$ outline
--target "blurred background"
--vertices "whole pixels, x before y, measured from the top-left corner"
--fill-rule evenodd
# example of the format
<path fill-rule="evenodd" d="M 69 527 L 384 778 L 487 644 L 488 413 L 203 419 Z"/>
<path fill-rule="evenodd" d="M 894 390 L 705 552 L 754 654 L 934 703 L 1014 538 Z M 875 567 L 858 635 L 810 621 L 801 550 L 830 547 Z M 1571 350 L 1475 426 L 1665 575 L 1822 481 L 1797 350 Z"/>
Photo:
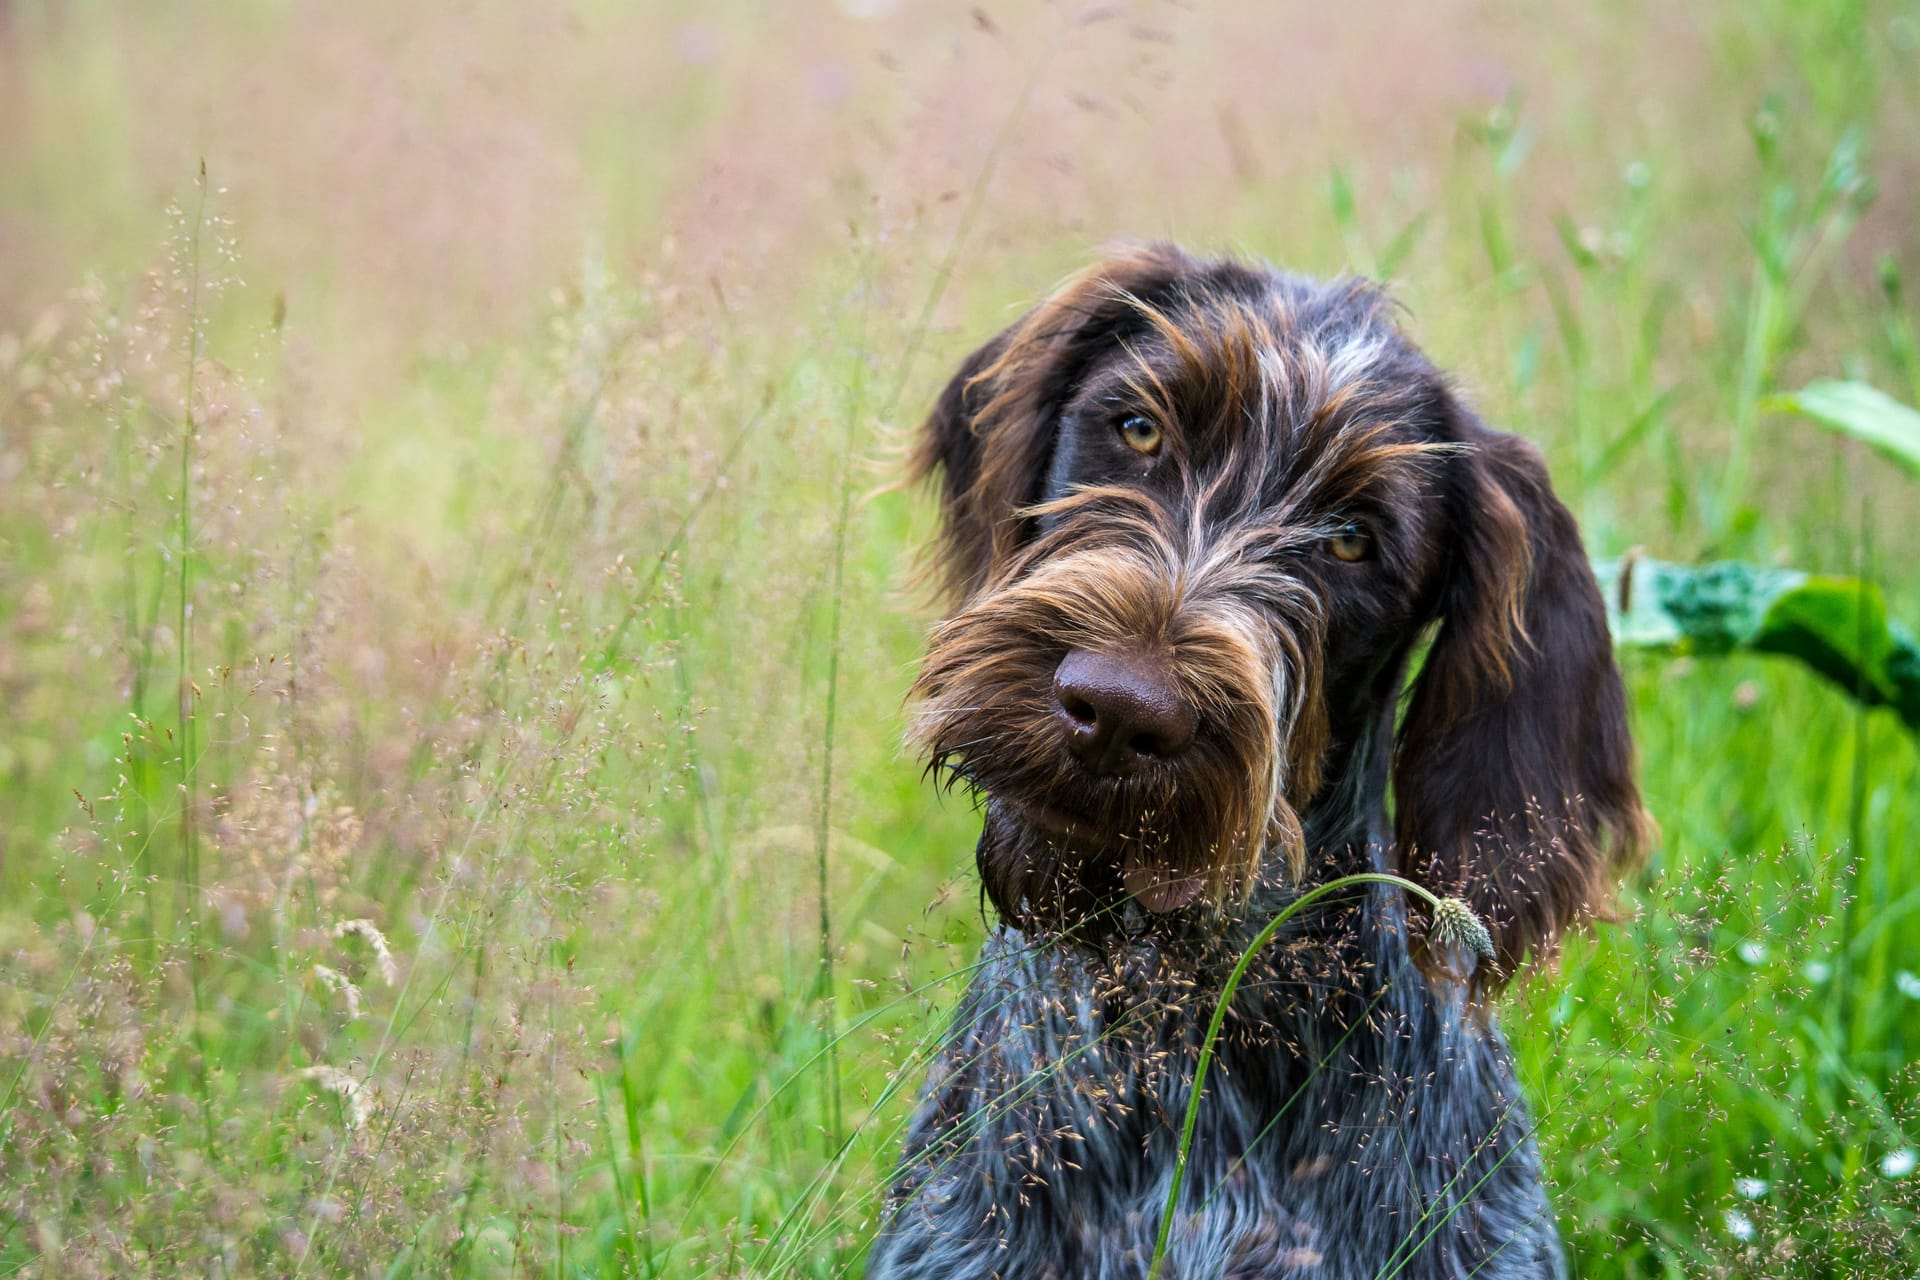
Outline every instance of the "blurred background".
<path fill-rule="evenodd" d="M 1920 402 L 1913 282 L 1920 270 L 1920 6 L 1872 0 L 1623 3 L 840 4 L 113 3 L 0 0 L 0 1271 L 15 1275 L 857 1275 L 905 1115 L 982 933 L 968 804 L 936 795 L 901 749 L 901 698 L 934 606 L 911 582 L 930 504 L 890 485 L 903 442 L 960 358 L 1115 236 L 1153 236 L 1391 282 L 1412 333 L 1495 423 L 1539 442 L 1596 555 L 1746 561 L 1860 579 L 1895 618 L 1920 619 L 1920 474 L 1789 411 L 1780 395 L 1834 377 Z M 1613 925 L 1576 944 L 1505 1009 L 1577 1275 L 1912 1275 L 1920 1194 L 1919 758 L 1912 729 L 1792 662 L 1678 645 L 1626 653 L 1647 796 L 1664 835 Z"/>

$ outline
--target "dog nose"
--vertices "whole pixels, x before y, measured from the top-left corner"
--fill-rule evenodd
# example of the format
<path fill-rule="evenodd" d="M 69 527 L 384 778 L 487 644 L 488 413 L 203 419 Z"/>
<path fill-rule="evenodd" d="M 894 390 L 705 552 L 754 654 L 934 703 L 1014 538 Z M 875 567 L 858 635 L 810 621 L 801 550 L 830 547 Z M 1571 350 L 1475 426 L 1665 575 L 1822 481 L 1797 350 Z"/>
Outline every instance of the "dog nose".
<path fill-rule="evenodd" d="M 1075 649 L 1062 660 L 1054 675 L 1055 714 L 1063 729 L 1069 749 L 1095 774 L 1125 774 L 1148 760 L 1177 758 L 1192 743 L 1196 726 L 1195 710 L 1177 693 L 1162 663 L 1148 657 Z"/>

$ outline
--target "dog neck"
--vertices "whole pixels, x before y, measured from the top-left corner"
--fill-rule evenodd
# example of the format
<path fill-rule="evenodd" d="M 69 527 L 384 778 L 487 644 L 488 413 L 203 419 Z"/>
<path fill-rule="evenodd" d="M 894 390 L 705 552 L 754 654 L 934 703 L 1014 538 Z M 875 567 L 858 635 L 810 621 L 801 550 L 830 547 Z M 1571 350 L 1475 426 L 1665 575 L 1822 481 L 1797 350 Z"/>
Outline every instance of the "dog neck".
<path fill-rule="evenodd" d="M 1348 733 L 1337 734 L 1325 765 L 1326 782 L 1301 816 L 1310 873 L 1316 880 L 1361 872 L 1385 872 L 1395 870 L 1393 825 L 1388 810 L 1395 723 L 1407 658 L 1403 652 L 1384 665 L 1375 677 L 1367 704 L 1351 717 Z"/>

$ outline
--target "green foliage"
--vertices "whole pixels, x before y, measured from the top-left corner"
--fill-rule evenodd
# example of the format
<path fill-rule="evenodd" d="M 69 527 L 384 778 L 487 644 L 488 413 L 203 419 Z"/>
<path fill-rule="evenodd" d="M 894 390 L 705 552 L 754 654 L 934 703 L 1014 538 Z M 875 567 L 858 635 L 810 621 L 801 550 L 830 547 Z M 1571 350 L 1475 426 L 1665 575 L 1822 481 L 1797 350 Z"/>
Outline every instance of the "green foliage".
<path fill-rule="evenodd" d="M 1619 644 L 1680 654 L 1722 655 L 1739 650 L 1795 657 L 1868 706 L 1890 706 L 1908 727 L 1920 732 L 1920 644 L 1908 627 L 1889 617 L 1880 587 L 1862 580 L 1733 562 L 1691 567 L 1633 556 L 1595 563 L 1595 571 L 1608 605 L 1610 626 Z"/>
<path fill-rule="evenodd" d="M 932 609 L 907 588 L 930 506 L 892 489 L 901 441 L 962 354 L 1111 235 L 1165 230 L 1317 271 L 1392 275 L 1412 332 L 1493 424 L 1536 439 L 1597 554 L 1647 544 L 1705 569 L 1637 561 L 1621 629 L 1644 791 L 1663 835 L 1615 914 L 1503 1007 L 1577 1275 L 1911 1275 L 1920 1264 L 1920 963 L 1920 754 L 1911 725 L 1920 538 L 1909 474 L 1767 417 L 1789 406 L 1897 450 L 1910 420 L 1860 387 L 1920 399 L 1913 302 L 1914 14 L 1873 0 L 1616 10 L 1503 32 L 1491 93 L 1482 18 L 1412 5 L 1384 30 L 1257 5 L 1167 6 L 1117 22 L 1075 9 L 577 5 L 560 20 L 487 6 L 121 6 L 0 3 L 0 1137 L 0 1274 L 839 1276 L 857 1273 L 903 1124 L 984 928 L 968 866 L 978 817 L 932 793 L 900 750 L 903 692 Z M 1304 50 L 1368 67 L 1364 94 L 1324 86 Z"/>
<path fill-rule="evenodd" d="M 1893 399 L 1870 385 L 1855 381 L 1820 380 L 1808 384 L 1797 392 L 1770 399 L 1768 407 L 1801 414 L 1834 431 L 1865 442 L 1914 477 L 1920 478 L 1920 412 Z"/>

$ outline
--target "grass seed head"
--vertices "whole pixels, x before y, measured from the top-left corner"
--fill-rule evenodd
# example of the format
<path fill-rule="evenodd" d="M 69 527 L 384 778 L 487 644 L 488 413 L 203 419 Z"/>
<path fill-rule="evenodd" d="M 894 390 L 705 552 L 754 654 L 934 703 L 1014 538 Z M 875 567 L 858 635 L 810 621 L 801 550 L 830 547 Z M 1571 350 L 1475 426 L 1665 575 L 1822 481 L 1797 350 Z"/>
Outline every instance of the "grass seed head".
<path fill-rule="evenodd" d="M 1467 951 L 1482 961 L 1491 961 L 1496 953 L 1491 934 L 1479 917 L 1465 901 L 1456 897 L 1448 897 L 1440 900 L 1434 911 L 1429 937 L 1432 943 L 1444 947 L 1455 947 Z"/>

